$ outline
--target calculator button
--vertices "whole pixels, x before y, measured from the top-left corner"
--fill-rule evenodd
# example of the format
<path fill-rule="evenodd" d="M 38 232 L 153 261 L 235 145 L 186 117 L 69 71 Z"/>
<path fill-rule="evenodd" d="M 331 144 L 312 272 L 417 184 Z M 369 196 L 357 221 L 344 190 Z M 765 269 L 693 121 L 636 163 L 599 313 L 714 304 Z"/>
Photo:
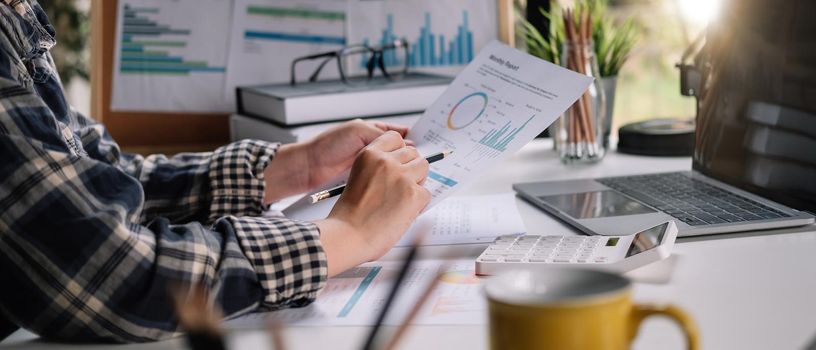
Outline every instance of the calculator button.
<path fill-rule="evenodd" d="M 561 237 L 557 236 L 543 236 L 541 239 L 541 241 L 546 242 L 559 242 L 561 241 Z"/>
<path fill-rule="evenodd" d="M 550 262 L 551 260 L 546 258 L 540 257 L 534 257 L 529 260 L 531 262 Z"/>
<path fill-rule="evenodd" d="M 575 242 L 580 243 L 584 241 L 584 238 L 580 237 L 564 237 L 563 240 L 565 242 Z"/>
<path fill-rule="evenodd" d="M 519 251 L 527 251 L 531 248 L 530 247 L 520 246 L 513 246 L 508 250 L 516 252 Z"/>
<path fill-rule="evenodd" d="M 513 257 L 515 258 L 505 258 L 505 262 L 522 262 L 523 260 L 523 258 L 519 258 Z"/>
<path fill-rule="evenodd" d="M 554 261 L 552 262 L 559 263 L 569 263 L 571 260 L 568 258 L 556 258 L 552 260 Z"/>
<path fill-rule="evenodd" d="M 599 257 L 601 258 L 596 258 L 595 261 L 597 263 L 604 263 L 608 260 L 604 257 Z"/>
<path fill-rule="evenodd" d="M 499 257 L 493 256 L 483 256 L 479 258 L 481 261 L 490 262 L 497 262 L 499 261 Z"/>
<path fill-rule="evenodd" d="M 524 254 L 506 254 L 504 255 L 503 255 L 505 259 L 514 259 L 519 258 L 519 259 L 524 257 L 526 255 Z"/>
<path fill-rule="evenodd" d="M 577 262 L 582 263 L 587 263 L 588 261 L 588 260 L 583 258 L 579 258 L 578 260 L 577 258 Z"/>

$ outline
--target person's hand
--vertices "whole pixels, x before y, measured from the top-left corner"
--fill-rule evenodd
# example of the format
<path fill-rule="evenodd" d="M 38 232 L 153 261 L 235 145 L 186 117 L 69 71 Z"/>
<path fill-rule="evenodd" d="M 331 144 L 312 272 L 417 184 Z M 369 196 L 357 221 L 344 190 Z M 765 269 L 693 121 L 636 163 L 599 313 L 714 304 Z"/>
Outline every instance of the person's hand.
<path fill-rule="evenodd" d="M 309 166 L 307 188 L 311 190 L 321 186 L 341 173 L 349 169 L 362 149 L 387 131 L 396 131 L 402 139 L 408 131 L 408 127 L 379 122 L 356 119 L 342 124 L 326 131 L 306 143 L 306 148 Z M 408 141 L 409 145 L 413 143 Z"/>
<path fill-rule="evenodd" d="M 400 137 L 404 137 L 409 127 L 379 122 L 371 122 L 358 119 L 341 124 L 322 133 L 311 140 L 303 143 L 291 144 L 281 146 L 271 164 L 265 169 L 266 190 L 264 202 L 268 204 L 284 197 L 313 190 L 329 181 L 350 168 L 359 152 L 367 145 L 387 131 L 395 131 Z M 411 145 L 411 141 L 406 142 Z"/>
<path fill-rule="evenodd" d="M 329 276 L 334 275 L 360 263 L 377 259 L 386 253 L 401 237 L 428 203 L 431 197 L 429 192 L 422 186 L 428 174 L 429 164 L 412 146 L 407 146 L 399 133 L 395 131 L 388 131 L 365 147 L 354 160 L 348 184 L 345 190 L 333 208 L 328 218 L 317 223 L 321 231 L 321 240 L 329 262 Z"/>

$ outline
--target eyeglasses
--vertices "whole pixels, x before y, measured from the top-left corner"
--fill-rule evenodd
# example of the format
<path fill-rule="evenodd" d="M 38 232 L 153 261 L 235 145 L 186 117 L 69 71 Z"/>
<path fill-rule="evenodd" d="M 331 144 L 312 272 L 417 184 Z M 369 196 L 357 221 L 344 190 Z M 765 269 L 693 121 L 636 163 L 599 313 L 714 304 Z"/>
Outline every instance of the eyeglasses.
<path fill-rule="evenodd" d="M 292 61 L 290 85 L 297 85 L 296 72 L 297 64 L 305 61 L 322 60 L 309 78 L 307 82 L 315 82 L 323 68 L 331 61 L 336 60 L 341 82 L 352 85 L 368 83 L 373 77 L 377 67 L 386 79 L 391 80 L 399 79 L 407 72 L 409 54 L 408 49 L 409 45 L 407 41 L 399 39 L 390 43 L 379 46 L 369 46 L 365 44 L 351 46 L 335 51 L 315 54 L 298 58 Z M 358 71 L 355 66 L 365 70 L 365 74 L 353 75 L 349 73 Z"/>

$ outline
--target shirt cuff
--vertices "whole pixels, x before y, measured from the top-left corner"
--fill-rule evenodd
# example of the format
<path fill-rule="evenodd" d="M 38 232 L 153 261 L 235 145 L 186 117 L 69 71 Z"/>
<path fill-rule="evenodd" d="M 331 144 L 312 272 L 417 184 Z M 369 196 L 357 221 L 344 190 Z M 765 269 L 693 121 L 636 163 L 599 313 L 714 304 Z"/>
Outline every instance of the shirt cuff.
<path fill-rule="evenodd" d="M 222 220 L 229 220 L 234 228 L 244 253 L 256 272 L 261 287 L 264 293 L 263 307 L 273 309 L 302 306 L 314 301 L 319 290 L 325 285 L 328 273 L 326 256 L 319 239 L 319 229 L 315 224 L 282 218 L 275 219 L 251 217 L 226 217 Z"/>
<path fill-rule="evenodd" d="M 209 213 L 209 222 L 213 222 L 219 218 L 227 215 L 242 216 L 260 216 L 266 209 L 263 203 L 265 185 L 264 180 L 264 169 L 273 158 L 279 146 L 279 143 L 271 143 L 255 140 L 243 140 L 222 147 L 213 152 L 209 170 L 209 179 L 211 191 L 211 201 Z"/>

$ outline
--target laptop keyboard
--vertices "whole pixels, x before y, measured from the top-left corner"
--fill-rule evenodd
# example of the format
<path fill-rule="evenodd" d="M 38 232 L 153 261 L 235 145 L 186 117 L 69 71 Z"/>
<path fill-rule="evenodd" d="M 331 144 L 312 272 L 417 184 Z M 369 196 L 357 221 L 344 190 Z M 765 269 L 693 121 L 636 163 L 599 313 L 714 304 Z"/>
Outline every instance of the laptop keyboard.
<path fill-rule="evenodd" d="M 695 226 L 711 224 L 719 224 L 790 217 L 790 215 L 735 194 L 679 173 L 630 176 L 598 179 L 597 181 L 645 204 L 664 212 L 689 225 Z"/>

